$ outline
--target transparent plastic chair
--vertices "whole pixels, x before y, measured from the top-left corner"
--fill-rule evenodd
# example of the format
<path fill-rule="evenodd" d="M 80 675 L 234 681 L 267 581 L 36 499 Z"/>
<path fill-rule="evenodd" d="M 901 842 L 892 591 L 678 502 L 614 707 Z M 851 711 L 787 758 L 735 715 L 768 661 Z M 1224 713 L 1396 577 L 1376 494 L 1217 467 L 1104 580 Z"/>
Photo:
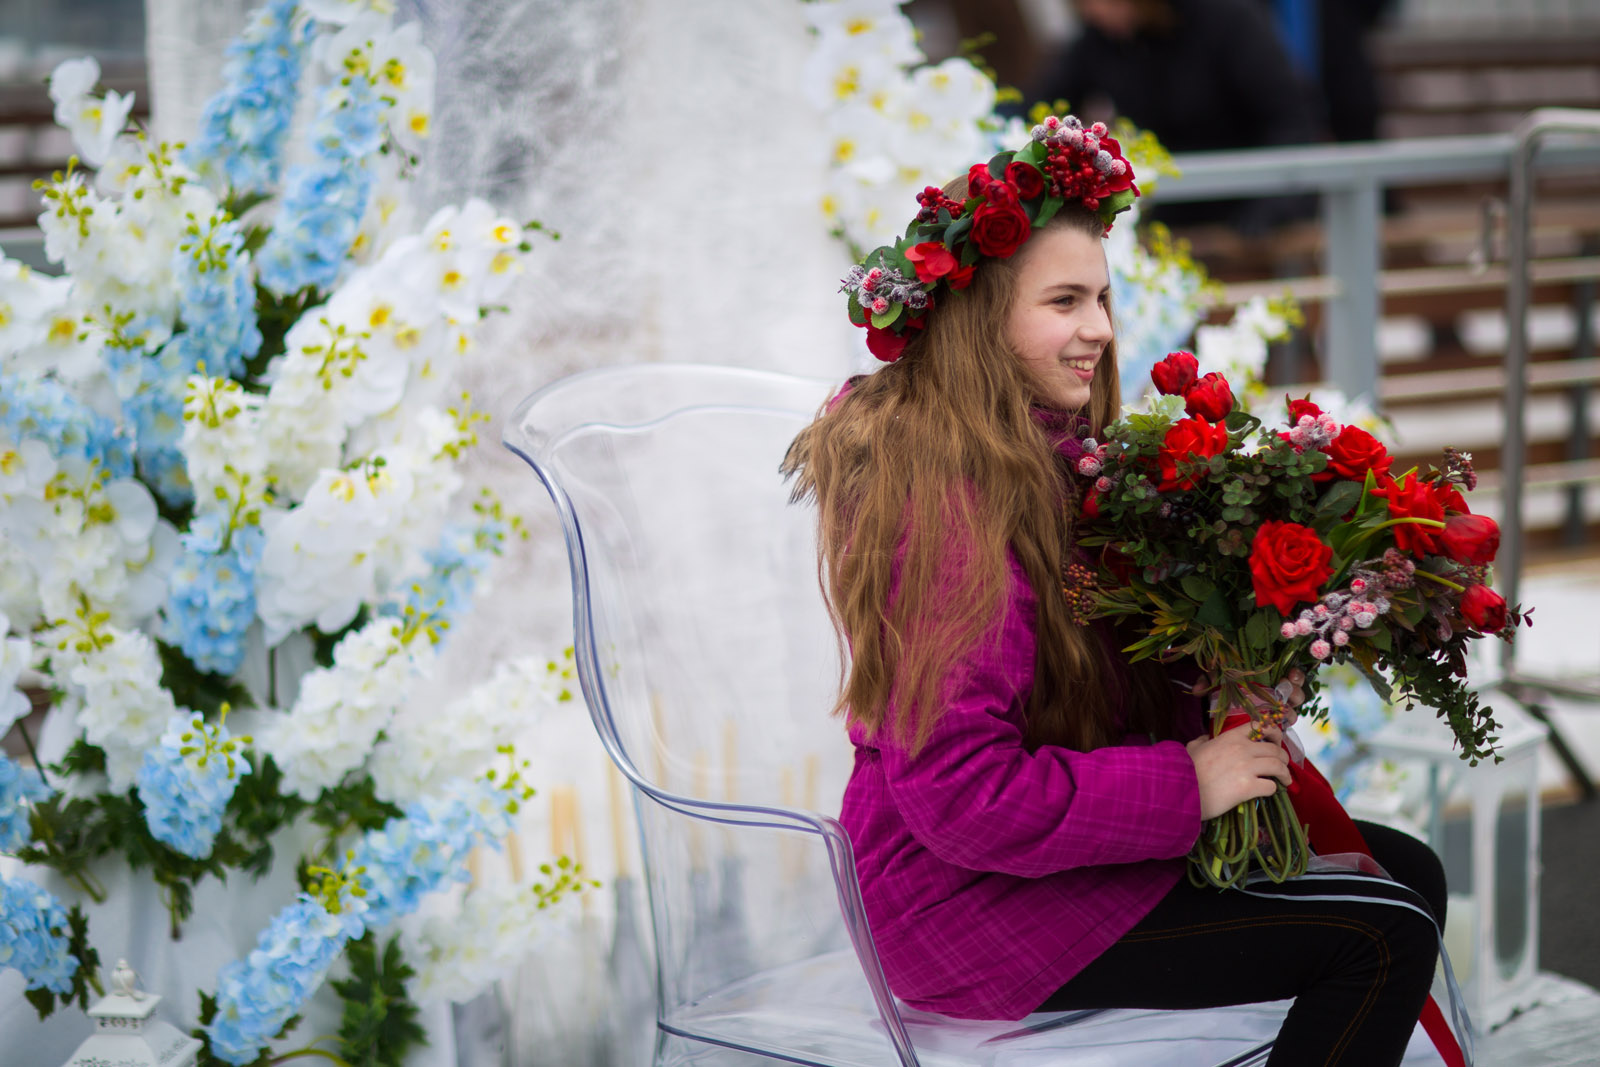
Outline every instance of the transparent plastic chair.
<path fill-rule="evenodd" d="M 655 946 L 657 977 L 656 1067 L 767 1057 L 820 1067 L 1051 1063 L 1247 1064 L 1263 1059 L 1283 1010 L 1240 1014 L 1223 1032 L 1197 1037 L 1181 1012 L 1081 1012 L 1034 1016 L 1017 1023 L 964 1023 L 899 1005 L 887 986 L 863 909 L 850 841 L 833 815 L 853 760 L 841 723 L 828 715 L 840 676 L 841 650 L 820 601 L 813 510 L 792 504 L 777 468 L 786 448 L 839 383 L 707 365 L 650 364 L 585 372 L 545 387 L 518 406 L 503 436 L 506 446 L 530 464 L 556 505 L 571 569 L 577 667 L 582 691 L 605 750 L 633 787 Z M 1083 1055 L 1069 1054 L 1059 1037 L 1069 1027 Z M 1122 1052 L 1143 1038 L 1145 1057 L 1126 1060 Z"/>

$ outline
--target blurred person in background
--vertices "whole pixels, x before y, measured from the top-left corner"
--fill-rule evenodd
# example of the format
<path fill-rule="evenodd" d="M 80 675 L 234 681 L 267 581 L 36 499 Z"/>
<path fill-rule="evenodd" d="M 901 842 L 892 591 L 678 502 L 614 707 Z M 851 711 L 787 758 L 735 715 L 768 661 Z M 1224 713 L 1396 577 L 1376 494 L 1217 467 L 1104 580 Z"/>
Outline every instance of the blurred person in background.
<path fill-rule="evenodd" d="M 1030 99 L 1065 100 L 1086 122 L 1123 116 L 1157 136 L 1168 150 L 1176 153 L 1240 149 L 1316 142 L 1322 138 L 1313 89 L 1292 60 L 1269 9 L 1259 0 L 1072 0 L 1081 31 L 1046 68 Z M 1167 205 L 1154 216 L 1173 224 L 1213 222 L 1229 225 L 1255 237 L 1277 225 L 1315 213 L 1315 199 L 1307 197 L 1274 198 Z"/>

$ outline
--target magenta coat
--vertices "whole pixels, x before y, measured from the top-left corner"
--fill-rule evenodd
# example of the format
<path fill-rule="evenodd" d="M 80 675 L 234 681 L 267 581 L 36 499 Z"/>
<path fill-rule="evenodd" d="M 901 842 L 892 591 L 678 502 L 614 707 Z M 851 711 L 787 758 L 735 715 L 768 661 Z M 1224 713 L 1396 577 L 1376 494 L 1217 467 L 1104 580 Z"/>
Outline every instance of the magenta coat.
<path fill-rule="evenodd" d="M 1130 737 L 1122 744 L 1085 753 L 1047 745 L 1030 754 L 1023 746 L 1025 708 L 1034 677 L 1036 597 L 1014 557 L 1011 586 L 997 635 L 954 667 L 944 714 L 915 760 L 882 730 L 869 742 L 858 724 L 849 727 L 856 756 L 840 817 L 852 840 L 866 911 L 889 984 L 898 997 L 915 1008 L 966 1018 L 1015 1020 L 1029 1013 L 1138 922 L 1178 880 L 1202 824 L 1194 763 L 1180 742 Z M 1196 737 L 1202 724 L 1198 700 L 1175 696 L 1179 736 Z M 1120 705 L 1122 692 L 1106 694 Z"/>

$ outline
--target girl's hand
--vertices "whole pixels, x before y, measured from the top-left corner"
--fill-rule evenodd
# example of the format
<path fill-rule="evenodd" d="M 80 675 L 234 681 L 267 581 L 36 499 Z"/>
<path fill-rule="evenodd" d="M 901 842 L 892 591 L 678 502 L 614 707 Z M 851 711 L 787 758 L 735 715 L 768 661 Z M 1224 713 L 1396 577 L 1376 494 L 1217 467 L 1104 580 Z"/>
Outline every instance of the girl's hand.
<path fill-rule="evenodd" d="M 1264 726 L 1262 741 L 1250 740 L 1250 730 L 1242 728 L 1229 730 L 1214 738 L 1206 736 L 1190 741 L 1186 747 L 1195 766 L 1199 787 L 1202 819 L 1211 819 L 1221 815 L 1247 800 L 1271 796 L 1276 790 L 1278 782 L 1290 783 L 1289 757 L 1282 745 L 1282 731 L 1273 726 Z"/>

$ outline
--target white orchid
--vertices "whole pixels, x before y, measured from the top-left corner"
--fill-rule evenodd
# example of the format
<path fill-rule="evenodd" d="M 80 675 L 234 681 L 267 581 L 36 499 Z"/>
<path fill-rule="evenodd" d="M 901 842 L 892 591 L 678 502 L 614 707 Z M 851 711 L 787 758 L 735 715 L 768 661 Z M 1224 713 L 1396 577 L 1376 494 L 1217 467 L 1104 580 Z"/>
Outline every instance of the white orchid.
<path fill-rule="evenodd" d="M 65 304 L 72 289 L 72 280 L 42 274 L 17 261 L 0 256 L 0 366 L 5 366 L 9 358 L 45 342 L 53 326 L 52 316 Z"/>
<path fill-rule="evenodd" d="M 938 119 L 958 119 L 973 123 L 989 117 L 995 107 L 996 91 L 993 81 L 964 57 L 953 57 L 936 65 L 919 68 L 911 73 L 911 96 L 919 106 Z"/>
<path fill-rule="evenodd" d="M 257 496 L 266 485 L 267 451 L 261 432 L 261 410 L 265 398 L 248 392 L 231 379 L 194 375 L 188 380 L 184 408 L 184 424 L 181 446 L 198 510 L 229 506 L 239 487 L 252 485 Z M 223 491 L 223 501 L 218 500 L 218 489 Z"/>
<path fill-rule="evenodd" d="M 805 6 L 807 20 L 818 33 L 822 47 L 854 48 L 878 55 L 893 65 L 908 65 L 920 62 L 925 58 L 916 44 L 914 28 L 893 0 L 822 0 Z"/>
<path fill-rule="evenodd" d="M 89 164 L 97 166 L 111 154 L 112 144 L 125 128 L 134 102 L 133 95 L 109 91 L 103 99 L 91 94 L 101 75 L 98 63 L 90 58 L 63 61 L 52 74 L 49 85 L 56 123 L 69 131 L 82 156 Z"/>

